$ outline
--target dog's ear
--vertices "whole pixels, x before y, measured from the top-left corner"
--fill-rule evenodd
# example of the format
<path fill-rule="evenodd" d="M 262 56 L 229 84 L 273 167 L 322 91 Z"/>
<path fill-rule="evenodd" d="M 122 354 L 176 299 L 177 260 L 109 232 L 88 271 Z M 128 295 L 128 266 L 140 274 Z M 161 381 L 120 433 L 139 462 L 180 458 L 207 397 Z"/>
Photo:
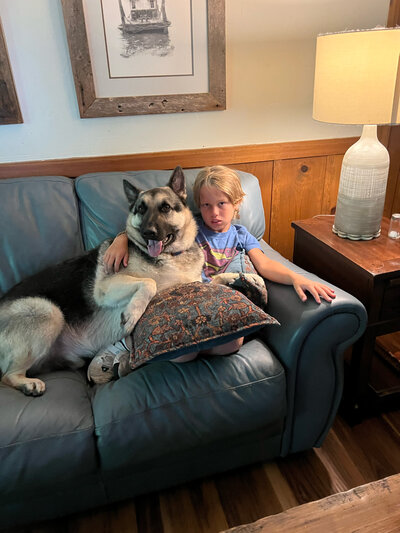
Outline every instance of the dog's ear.
<path fill-rule="evenodd" d="M 174 170 L 169 180 L 168 185 L 181 199 L 186 200 L 187 196 L 186 189 L 186 183 L 184 174 L 182 168 L 178 165 Z"/>
<path fill-rule="evenodd" d="M 123 181 L 124 191 L 127 198 L 128 199 L 130 208 L 134 205 L 140 192 L 142 192 L 140 190 L 128 181 L 124 179 Z"/>

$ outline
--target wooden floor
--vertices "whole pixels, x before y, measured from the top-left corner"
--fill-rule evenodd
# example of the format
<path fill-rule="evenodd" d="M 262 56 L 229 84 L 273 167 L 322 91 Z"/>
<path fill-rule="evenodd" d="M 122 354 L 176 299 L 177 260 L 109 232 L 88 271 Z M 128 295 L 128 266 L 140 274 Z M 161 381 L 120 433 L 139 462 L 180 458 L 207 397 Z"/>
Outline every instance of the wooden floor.
<path fill-rule="evenodd" d="M 13 533 L 111 533 L 215 533 L 228 528 L 255 521 L 265 516 L 278 513 L 289 508 L 392 475 L 400 472 L 400 410 L 365 420 L 360 424 L 350 427 L 338 416 L 322 447 L 272 462 L 261 464 L 219 475 L 170 490 L 145 496 L 104 509 L 82 513 L 59 520 L 24 528 L 9 530 Z"/>

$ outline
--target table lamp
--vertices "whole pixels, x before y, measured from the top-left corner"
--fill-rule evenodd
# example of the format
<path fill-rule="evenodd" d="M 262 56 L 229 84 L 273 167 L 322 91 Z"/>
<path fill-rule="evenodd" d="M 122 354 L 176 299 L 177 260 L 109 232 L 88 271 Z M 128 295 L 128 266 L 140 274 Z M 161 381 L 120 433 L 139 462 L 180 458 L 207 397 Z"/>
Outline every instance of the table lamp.
<path fill-rule="evenodd" d="M 324 34 L 317 37 L 313 114 L 313 118 L 322 122 L 363 125 L 361 138 L 349 148 L 343 158 L 334 224 L 332 230 L 341 237 L 356 240 L 368 240 L 380 236 L 380 226 L 383 213 L 389 165 L 389 152 L 377 139 L 377 125 L 400 123 L 400 27 Z"/>

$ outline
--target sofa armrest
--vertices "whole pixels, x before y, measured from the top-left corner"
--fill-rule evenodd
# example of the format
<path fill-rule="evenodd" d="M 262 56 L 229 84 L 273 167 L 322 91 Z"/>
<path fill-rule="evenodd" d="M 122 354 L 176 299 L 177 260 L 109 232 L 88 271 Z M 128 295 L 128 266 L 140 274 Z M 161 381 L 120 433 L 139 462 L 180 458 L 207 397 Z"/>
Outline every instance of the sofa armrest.
<path fill-rule="evenodd" d="M 350 294 L 333 285 L 337 297 L 330 303 L 323 301 L 318 305 L 310 294 L 306 302 L 300 300 L 292 287 L 267 281 L 268 295 L 268 312 L 279 320 L 281 326 L 277 328 L 264 328 L 263 338 L 285 368 L 287 376 L 287 393 L 288 411 L 282 447 L 282 455 L 308 449 L 313 446 L 321 445 L 332 423 L 337 411 L 343 390 L 343 352 L 363 334 L 367 323 L 367 315 L 363 304 Z M 310 279 L 324 281 L 285 259 L 263 242 L 263 250 L 268 256 Z"/>

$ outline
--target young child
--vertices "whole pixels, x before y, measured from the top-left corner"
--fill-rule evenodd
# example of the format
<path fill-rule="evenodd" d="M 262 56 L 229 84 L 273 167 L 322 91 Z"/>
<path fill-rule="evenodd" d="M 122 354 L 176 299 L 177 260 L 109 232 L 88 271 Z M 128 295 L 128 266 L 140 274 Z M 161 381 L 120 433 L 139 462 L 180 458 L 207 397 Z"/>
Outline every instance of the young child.
<path fill-rule="evenodd" d="M 240 206 L 245 195 L 237 173 L 231 169 L 223 166 L 213 166 L 202 169 L 197 176 L 193 188 L 194 200 L 196 205 L 200 210 L 201 217 L 198 218 L 198 233 L 196 239 L 204 253 L 205 261 L 203 276 L 204 281 L 218 281 L 218 276 L 227 272 L 244 272 L 246 256 L 254 267 L 253 271 L 268 280 L 292 286 L 302 301 L 307 299 L 306 291 L 310 293 L 318 304 L 322 298 L 329 302 L 336 297 L 331 288 L 321 283 L 310 280 L 292 271 L 280 263 L 269 258 L 264 254 L 258 241 L 244 226 L 232 223 L 233 219 L 238 219 Z M 114 240 L 106 252 L 104 259 L 107 270 L 118 272 L 121 266 L 127 267 L 128 262 L 128 243 L 126 233 L 121 233 Z M 237 351 L 243 343 L 243 338 L 214 348 L 206 353 L 219 354 L 228 354 Z M 185 362 L 196 357 L 198 353 L 187 355 L 174 359 L 174 362 Z"/>

